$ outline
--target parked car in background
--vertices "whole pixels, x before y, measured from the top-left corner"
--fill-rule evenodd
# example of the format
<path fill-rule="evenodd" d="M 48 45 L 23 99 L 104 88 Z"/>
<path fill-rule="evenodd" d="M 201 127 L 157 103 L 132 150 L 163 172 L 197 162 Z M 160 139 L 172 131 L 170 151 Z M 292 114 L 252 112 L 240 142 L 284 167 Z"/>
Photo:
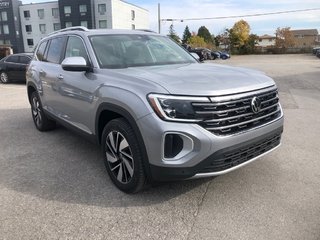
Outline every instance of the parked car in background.
<path fill-rule="evenodd" d="M 317 53 L 320 49 L 320 47 L 314 47 L 312 50 L 312 52 L 315 56 Z"/>
<path fill-rule="evenodd" d="M 211 55 L 211 51 L 209 49 L 205 48 L 196 48 L 188 50 L 189 52 L 193 52 L 197 54 L 198 54 L 198 55 L 200 59 L 200 61 L 209 60 L 213 59 L 212 58 Z"/>
<path fill-rule="evenodd" d="M 0 60 L 0 82 L 5 84 L 5 83 L 22 81 L 26 81 L 26 69 L 32 58 L 32 54 L 22 53 L 20 54 L 13 54 L 6 57 Z"/>
<path fill-rule="evenodd" d="M 316 55 L 319 59 L 320 58 L 320 49 L 316 51 Z"/>
<path fill-rule="evenodd" d="M 220 58 L 220 53 L 216 51 L 211 51 L 211 56 L 212 60 L 214 60 L 218 58 Z"/>
<path fill-rule="evenodd" d="M 226 52 L 218 51 L 219 55 L 220 53 L 220 58 L 224 60 L 225 60 L 229 58 L 230 58 L 230 54 Z"/>

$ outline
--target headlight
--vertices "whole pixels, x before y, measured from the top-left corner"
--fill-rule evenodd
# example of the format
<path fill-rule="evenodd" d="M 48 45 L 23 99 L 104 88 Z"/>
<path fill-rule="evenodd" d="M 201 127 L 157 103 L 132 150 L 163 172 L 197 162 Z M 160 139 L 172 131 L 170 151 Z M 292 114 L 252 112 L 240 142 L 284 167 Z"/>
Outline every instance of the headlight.
<path fill-rule="evenodd" d="M 210 102 L 208 98 L 204 97 L 187 97 L 175 96 L 155 94 L 149 94 L 148 99 L 152 107 L 158 116 L 164 120 L 175 121 L 194 122 L 198 122 L 203 119 L 197 119 L 196 114 L 193 108 L 192 103 L 199 102 Z"/>

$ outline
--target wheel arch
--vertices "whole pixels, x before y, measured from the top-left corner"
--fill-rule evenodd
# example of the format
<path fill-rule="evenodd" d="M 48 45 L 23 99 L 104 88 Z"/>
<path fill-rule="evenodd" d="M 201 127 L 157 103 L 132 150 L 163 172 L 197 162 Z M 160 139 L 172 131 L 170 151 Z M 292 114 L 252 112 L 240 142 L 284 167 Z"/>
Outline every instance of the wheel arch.
<path fill-rule="evenodd" d="M 142 152 L 143 158 L 143 163 L 146 174 L 148 178 L 152 176 L 151 175 L 148 157 L 144 141 L 139 128 L 133 116 L 125 109 L 119 106 L 109 103 L 102 103 L 98 108 L 96 116 L 95 125 L 95 132 L 98 144 L 101 145 L 101 139 L 103 130 L 105 125 L 112 120 L 118 118 L 124 118 L 130 125 L 132 127 L 137 139 Z"/>
<path fill-rule="evenodd" d="M 32 82 L 28 83 L 27 87 L 27 91 L 29 103 L 31 103 L 31 96 L 34 91 L 38 91 L 37 90 L 36 86 L 32 83 L 30 83 Z"/>

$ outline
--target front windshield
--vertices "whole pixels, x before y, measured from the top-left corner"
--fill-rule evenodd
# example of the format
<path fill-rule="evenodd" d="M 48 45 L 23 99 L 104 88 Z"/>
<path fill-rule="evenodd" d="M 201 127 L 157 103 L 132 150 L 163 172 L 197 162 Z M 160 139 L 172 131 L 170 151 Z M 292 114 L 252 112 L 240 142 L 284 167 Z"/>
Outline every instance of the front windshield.
<path fill-rule="evenodd" d="M 147 66 L 171 64 L 194 63 L 197 61 L 183 49 L 167 37 L 150 35 L 126 34 L 120 34 L 118 35 L 101 35 L 91 36 L 90 40 L 101 68 L 121 68 L 143 66 Z"/>

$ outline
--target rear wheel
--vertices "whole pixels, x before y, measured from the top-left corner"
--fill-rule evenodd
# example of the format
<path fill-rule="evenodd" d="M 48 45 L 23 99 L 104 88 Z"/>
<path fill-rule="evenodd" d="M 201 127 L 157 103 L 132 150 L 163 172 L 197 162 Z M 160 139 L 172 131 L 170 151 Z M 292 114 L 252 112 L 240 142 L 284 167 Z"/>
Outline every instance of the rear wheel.
<path fill-rule="evenodd" d="M 9 82 L 9 78 L 7 73 L 5 72 L 1 72 L 0 75 L 0 81 L 5 84 Z"/>
<path fill-rule="evenodd" d="M 34 91 L 31 95 L 31 110 L 34 123 L 36 127 L 39 131 L 48 131 L 53 129 L 57 126 L 56 125 L 55 121 L 52 120 L 47 117 L 44 112 L 41 104 L 40 99 L 37 92 Z"/>
<path fill-rule="evenodd" d="M 105 165 L 111 179 L 116 186 L 121 190 L 127 193 L 133 193 L 141 191 L 146 185 L 146 177 L 143 165 L 142 153 L 136 136 L 130 124 L 124 118 L 120 118 L 110 121 L 104 128 L 102 136 L 102 147 Z"/>

